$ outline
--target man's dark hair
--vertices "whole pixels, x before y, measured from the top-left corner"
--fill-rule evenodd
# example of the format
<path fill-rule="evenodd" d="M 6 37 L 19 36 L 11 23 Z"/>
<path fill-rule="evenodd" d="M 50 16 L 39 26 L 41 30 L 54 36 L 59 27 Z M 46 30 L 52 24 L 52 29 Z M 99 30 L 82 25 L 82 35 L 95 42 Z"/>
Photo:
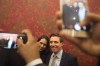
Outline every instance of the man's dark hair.
<path fill-rule="evenodd" d="M 50 35 L 50 39 L 51 37 L 55 37 L 55 36 L 60 38 L 60 42 L 63 42 L 64 41 L 62 37 L 62 36 L 57 33 L 54 33 Z"/>

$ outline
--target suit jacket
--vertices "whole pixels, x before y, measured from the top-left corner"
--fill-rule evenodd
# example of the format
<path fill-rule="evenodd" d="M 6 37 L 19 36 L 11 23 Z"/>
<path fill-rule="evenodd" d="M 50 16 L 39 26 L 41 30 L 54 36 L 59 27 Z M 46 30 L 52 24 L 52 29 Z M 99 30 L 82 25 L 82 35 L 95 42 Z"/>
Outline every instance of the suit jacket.
<path fill-rule="evenodd" d="M 62 57 L 60 62 L 60 66 L 78 66 L 77 58 L 74 56 L 68 53 L 63 52 Z M 49 56 L 48 57 L 46 64 L 49 65 L 49 63 L 51 55 Z"/>

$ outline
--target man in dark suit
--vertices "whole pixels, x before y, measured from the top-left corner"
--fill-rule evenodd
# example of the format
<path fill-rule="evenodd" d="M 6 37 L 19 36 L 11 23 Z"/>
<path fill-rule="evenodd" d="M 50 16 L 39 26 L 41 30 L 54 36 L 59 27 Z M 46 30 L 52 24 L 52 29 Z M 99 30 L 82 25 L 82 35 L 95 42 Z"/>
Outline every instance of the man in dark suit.
<path fill-rule="evenodd" d="M 53 52 L 51 56 L 47 58 L 49 59 L 47 59 L 48 61 L 47 62 L 48 66 L 78 66 L 77 60 L 76 57 L 75 57 L 72 55 L 68 53 L 65 53 L 62 48 L 63 44 L 63 40 L 61 36 L 60 35 L 55 33 L 56 34 L 51 34 L 50 39 L 50 45 L 52 52 Z"/>

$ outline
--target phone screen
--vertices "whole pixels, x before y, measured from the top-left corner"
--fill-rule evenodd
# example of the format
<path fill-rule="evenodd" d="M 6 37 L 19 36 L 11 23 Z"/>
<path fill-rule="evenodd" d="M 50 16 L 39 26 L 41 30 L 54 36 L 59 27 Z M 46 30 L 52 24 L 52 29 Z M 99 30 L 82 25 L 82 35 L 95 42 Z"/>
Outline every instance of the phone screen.
<path fill-rule="evenodd" d="M 17 47 L 16 41 L 17 39 L 18 34 L 6 33 L 0 33 L 0 44 L 2 44 L 3 48 L 10 49 L 16 49 Z"/>
<path fill-rule="evenodd" d="M 65 27 L 69 32 L 72 36 L 77 37 L 88 37 L 87 32 L 88 30 L 89 32 L 90 26 L 85 26 L 81 27 L 79 24 L 80 22 L 84 22 L 85 17 L 87 13 L 89 13 L 88 1 L 86 0 L 60 0 L 60 10 L 62 13 L 63 20 Z"/>

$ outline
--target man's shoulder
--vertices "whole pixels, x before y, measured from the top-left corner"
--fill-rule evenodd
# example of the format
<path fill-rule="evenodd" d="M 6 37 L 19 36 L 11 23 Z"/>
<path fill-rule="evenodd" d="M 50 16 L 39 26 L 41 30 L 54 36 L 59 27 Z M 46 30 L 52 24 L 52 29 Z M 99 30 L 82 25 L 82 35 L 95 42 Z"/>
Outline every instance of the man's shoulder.
<path fill-rule="evenodd" d="M 61 66 L 67 66 L 65 65 L 72 66 L 78 66 L 77 59 L 73 54 L 67 52 L 63 52 L 61 61 L 64 62 L 61 64 L 65 64 Z"/>
<path fill-rule="evenodd" d="M 63 53 L 62 57 L 63 56 L 70 58 L 76 58 L 76 56 L 72 54 L 67 52 L 63 52 Z"/>

